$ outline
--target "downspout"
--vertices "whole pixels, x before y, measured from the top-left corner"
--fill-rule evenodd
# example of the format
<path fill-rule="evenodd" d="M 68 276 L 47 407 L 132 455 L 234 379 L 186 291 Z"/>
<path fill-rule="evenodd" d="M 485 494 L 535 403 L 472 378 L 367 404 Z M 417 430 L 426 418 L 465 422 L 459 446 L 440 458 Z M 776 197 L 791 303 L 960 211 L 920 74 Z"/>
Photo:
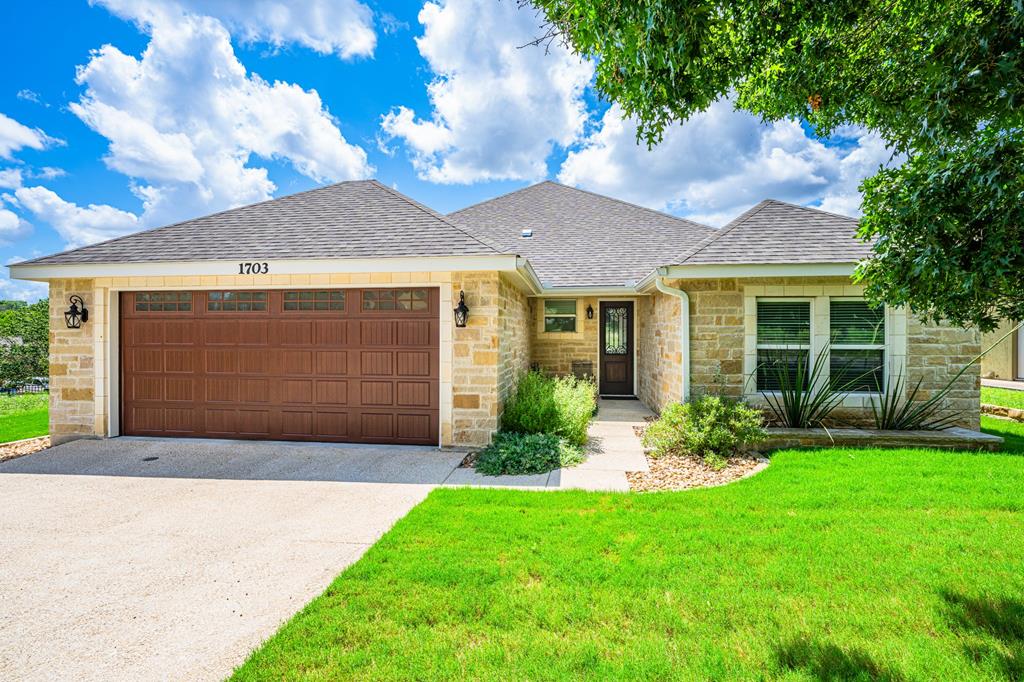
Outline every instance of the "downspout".
<path fill-rule="evenodd" d="M 667 272 L 667 268 L 658 268 L 658 276 L 654 281 L 657 290 L 668 295 L 677 296 L 680 300 L 681 307 L 680 316 L 680 340 L 682 356 L 682 401 L 687 402 L 690 397 L 690 356 L 689 301 L 688 293 L 683 290 L 671 287 L 664 283 L 663 277 Z"/>

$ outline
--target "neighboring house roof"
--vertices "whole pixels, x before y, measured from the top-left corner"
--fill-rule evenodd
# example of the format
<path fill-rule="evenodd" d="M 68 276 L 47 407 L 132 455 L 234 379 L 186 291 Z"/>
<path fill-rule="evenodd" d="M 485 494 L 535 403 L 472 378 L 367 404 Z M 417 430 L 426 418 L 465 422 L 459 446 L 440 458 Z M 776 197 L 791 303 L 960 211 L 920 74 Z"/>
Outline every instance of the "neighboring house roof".
<path fill-rule="evenodd" d="M 500 252 L 480 237 L 470 234 L 441 215 L 375 180 L 343 182 L 138 233 L 26 262 L 36 264 L 50 264 L 214 260 L 251 260 L 472 255 L 492 255 Z"/>
<path fill-rule="evenodd" d="M 856 238 L 858 221 L 853 218 L 775 200 L 764 200 L 729 223 L 693 250 L 686 251 L 671 264 L 678 265 L 745 264 L 854 263 L 868 257 L 872 246 Z"/>
<path fill-rule="evenodd" d="M 480 237 L 528 259 L 544 286 L 620 286 L 630 284 L 643 278 L 689 245 L 695 246 L 717 232 L 714 228 L 590 192 L 547 181 L 447 214 L 449 218 Z M 521 237 L 523 229 L 532 229 L 532 238 Z"/>

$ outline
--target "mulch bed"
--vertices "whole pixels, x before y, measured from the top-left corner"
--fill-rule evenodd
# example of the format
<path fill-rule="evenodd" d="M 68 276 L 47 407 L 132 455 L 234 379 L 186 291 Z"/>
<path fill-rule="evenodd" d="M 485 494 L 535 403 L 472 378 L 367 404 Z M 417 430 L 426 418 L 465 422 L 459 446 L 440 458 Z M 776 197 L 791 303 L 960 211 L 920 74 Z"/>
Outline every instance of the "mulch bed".
<path fill-rule="evenodd" d="M 50 440 L 49 436 L 42 437 L 18 441 L 12 443 L 0 444 L 0 462 L 35 453 L 50 447 Z"/>
<path fill-rule="evenodd" d="M 750 476 L 767 467 L 768 461 L 765 457 L 745 456 L 729 458 L 724 469 L 718 470 L 708 466 L 699 458 L 694 457 L 669 455 L 655 458 L 647 454 L 646 456 L 650 470 L 643 472 L 627 472 L 626 476 L 632 490 L 638 492 L 673 491 L 701 487 L 710 487 L 722 485 Z M 646 427 L 642 426 L 633 426 L 636 437 L 641 438 Z"/>

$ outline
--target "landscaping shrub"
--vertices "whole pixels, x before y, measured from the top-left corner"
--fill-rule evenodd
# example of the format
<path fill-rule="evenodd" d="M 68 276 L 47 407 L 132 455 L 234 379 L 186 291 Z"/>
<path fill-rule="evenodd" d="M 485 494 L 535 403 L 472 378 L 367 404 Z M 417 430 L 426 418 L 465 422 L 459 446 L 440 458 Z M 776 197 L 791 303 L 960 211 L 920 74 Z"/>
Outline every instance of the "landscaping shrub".
<path fill-rule="evenodd" d="M 654 456 L 675 455 L 690 455 L 700 457 L 708 465 L 719 469 L 724 467 L 727 457 L 739 451 L 741 447 L 761 441 L 767 436 L 762 426 L 763 418 L 761 412 L 741 402 L 716 396 L 705 396 L 686 403 L 671 404 L 663 410 L 658 420 L 650 424 L 645 431 L 643 439 L 645 446 L 651 449 Z"/>
<path fill-rule="evenodd" d="M 531 434 L 504 432 L 495 435 L 491 444 L 479 453 L 475 463 L 476 470 L 486 475 L 509 475 L 546 473 L 559 467 L 576 465 L 583 460 L 582 449 L 572 445 L 555 435 L 540 433 Z"/>
<path fill-rule="evenodd" d="M 596 407 L 595 388 L 592 382 L 571 376 L 559 377 L 549 377 L 537 372 L 529 372 L 521 378 L 515 393 L 506 403 L 501 422 L 502 431 L 526 434 L 550 434 L 563 438 L 570 444 L 582 446 L 587 442 L 587 427 Z"/>

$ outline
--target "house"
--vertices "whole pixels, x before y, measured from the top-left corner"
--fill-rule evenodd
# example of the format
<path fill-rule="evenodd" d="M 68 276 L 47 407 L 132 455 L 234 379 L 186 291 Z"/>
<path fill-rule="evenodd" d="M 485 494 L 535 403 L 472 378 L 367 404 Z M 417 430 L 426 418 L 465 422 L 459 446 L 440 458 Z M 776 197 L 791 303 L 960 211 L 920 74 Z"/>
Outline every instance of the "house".
<path fill-rule="evenodd" d="M 764 368 L 779 359 L 780 348 L 800 359 L 828 354 L 831 380 L 861 378 L 843 404 L 843 420 L 870 420 L 870 397 L 879 384 L 904 373 L 929 392 L 942 386 L 980 350 L 977 332 L 922 324 L 903 310 L 870 308 L 850 275 L 869 249 L 854 238 L 856 220 L 768 199 L 719 230 L 549 181 L 444 216 L 373 180 L 336 184 L 13 265 L 12 277 L 49 282 L 51 307 L 51 433 L 56 441 L 118 434 L 475 446 L 487 443 L 520 376 L 533 365 L 547 372 L 592 374 L 604 396 L 636 396 L 653 408 L 712 391 L 757 401 L 780 377 Z M 963 375 L 948 399 L 962 426 L 978 427 L 978 371 Z M 71 296 L 80 297 L 89 317 L 69 308 Z"/>

